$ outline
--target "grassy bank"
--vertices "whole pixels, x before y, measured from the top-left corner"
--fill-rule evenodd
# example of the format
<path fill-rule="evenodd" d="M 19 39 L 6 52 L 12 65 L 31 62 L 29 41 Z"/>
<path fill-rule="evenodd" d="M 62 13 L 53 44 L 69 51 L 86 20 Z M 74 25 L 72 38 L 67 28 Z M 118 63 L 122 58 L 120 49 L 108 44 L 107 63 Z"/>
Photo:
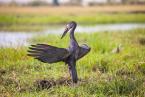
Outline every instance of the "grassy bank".
<path fill-rule="evenodd" d="M 116 5 L 118 6 L 113 5 L 111 6 L 104 6 L 84 7 L 60 7 L 18 7 L 4 6 L 0 6 L 0 30 L 7 31 L 41 31 L 47 29 L 47 27 L 54 24 L 55 25 L 63 24 L 69 21 L 75 20 L 76 21 L 80 24 L 85 25 L 103 24 L 112 23 L 145 23 L 145 16 L 144 11 L 145 13 L 145 9 L 144 5 Z"/>
<path fill-rule="evenodd" d="M 121 96 L 136 97 L 143 97 L 145 93 L 145 89 L 144 85 L 145 79 L 145 29 L 136 29 L 136 30 L 117 32 L 107 32 L 88 34 L 76 34 L 77 39 L 80 44 L 87 43 L 91 48 L 91 52 L 77 63 L 77 68 L 80 81 L 76 86 L 71 85 L 63 80 L 63 79 L 68 80 L 70 79 L 67 67 L 64 63 L 44 64 L 27 56 L 26 53 L 27 48 L 19 48 L 15 49 L 11 48 L 1 48 L 0 51 L 0 78 L 0 96 L 6 96 L 11 97 L 9 96 L 20 97 L 37 97 L 35 96 L 44 97 L 55 97 L 90 97 L 95 96 L 103 97 L 110 96 L 117 97 Z M 60 47 L 67 47 L 68 43 L 68 37 L 60 41 L 60 37 L 56 35 L 49 35 L 47 36 L 38 38 L 34 38 L 31 42 L 36 43 L 48 43 L 48 44 Z M 56 84 L 52 84 L 51 88 L 47 89 L 43 89 L 39 87 L 37 82 L 44 79 Z M 112 53 L 112 50 L 121 44 L 122 45 L 119 53 Z"/>
<path fill-rule="evenodd" d="M 0 17 L 0 30 L 3 30 L 8 31 L 6 30 L 13 31 L 40 31 L 46 29 L 51 25 L 65 24 L 69 21 L 75 20 L 76 21 L 80 24 L 85 25 L 103 24 L 114 23 L 145 23 L 145 14 L 131 14 L 123 13 L 113 14 L 109 14 L 97 13 L 94 15 L 66 15 L 60 16 L 46 15 L 44 16 L 40 15 L 34 16 L 36 15 L 7 15 L 1 14 Z"/>

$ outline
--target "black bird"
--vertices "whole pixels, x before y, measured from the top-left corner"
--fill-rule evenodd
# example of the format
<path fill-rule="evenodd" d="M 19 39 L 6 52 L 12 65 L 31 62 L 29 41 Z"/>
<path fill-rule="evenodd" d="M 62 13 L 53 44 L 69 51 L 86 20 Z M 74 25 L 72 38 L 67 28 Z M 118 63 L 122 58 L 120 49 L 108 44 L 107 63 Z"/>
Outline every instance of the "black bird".
<path fill-rule="evenodd" d="M 47 63 L 54 63 L 62 61 L 66 63 L 67 64 L 68 64 L 70 74 L 72 78 L 73 83 L 77 83 L 78 79 L 76 68 L 76 61 L 83 57 L 84 56 L 90 51 L 90 47 L 89 47 L 85 44 L 84 44 L 81 46 L 79 46 L 75 38 L 74 34 L 75 28 L 76 30 L 77 23 L 73 21 L 69 22 L 66 26 L 66 28 L 61 38 L 61 39 L 65 36 L 68 31 L 70 31 L 70 43 L 68 48 L 67 49 L 65 48 L 60 48 L 53 46 L 45 44 L 41 44 L 31 45 L 31 47 L 29 47 L 28 53 L 29 51 L 28 55 L 34 57 L 36 59 L 37 59 L 42 62 Z"/>

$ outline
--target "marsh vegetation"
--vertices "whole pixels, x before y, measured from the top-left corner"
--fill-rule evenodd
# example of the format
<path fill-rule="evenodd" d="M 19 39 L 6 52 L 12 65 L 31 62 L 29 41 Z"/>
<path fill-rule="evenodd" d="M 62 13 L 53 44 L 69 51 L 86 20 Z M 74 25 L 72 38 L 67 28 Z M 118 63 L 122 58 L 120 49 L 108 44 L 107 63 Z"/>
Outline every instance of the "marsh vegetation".
<path fill-rule="evenodd" d="M 75 20 L 76 21 L 80 24 L 83 25 L 89 25 L 104 24 L 127 23 L 144 23 L 145 21 L 145 9 L 144 5 L 132 5 L 134 6 L 126 5 L 116 5 L 118 6 L 113 5 L 115 6 L 111 6 L 83 7 L 19 7 L 11 6 L 13 7 L 0 6 L 0 30 L 3 31 L 29 31 L 27 32 L 34 31 L 39 31 L 46 30 L 48 26 L 65 24 L 69 21 Z"/>
<path fill-rule="evenodd" d="M 131 97 L 136 96 L 144 96 L 144 92 L 145 90 L 144 85 L 145 79 L 145 47 L 144 43 L 145 37 L 145 29 L 135 29 L 137 30 L 132 30 L 124 32 L 123 30 L 118 33 L 114 32 L 107 32 L 87 34 L 82 33 L 76 34 L 76 36 L 80 44 L 84 43 L 84 42 L 90 45 L 92 49 L 90 53 L 86 57 L 82 59 L 78 62 L 77 67 L 79 78 L 79 83 L 74 87 L 70 81 L 68 70 L 67 67 L 63 63 L 49 64 L 45 64 L 31 58 L 27 56 L 27 47 L 13 48 L 1 48 L 0 51 L 0 78 L 0 94 L 3 96 L 8 96 L 12 95 L 16 97 L 26 97 L 24 96 L 30 97 L 41 96 L 39 97 L 48 96 L 55 96 L 62 97 L 67 96 L 71 97 L 78 96 L 88 96 L 86 97 L 93 96 L 129 96 Z M 51 35 L 53 34 L 37 38 L 34 38 L 30 41 L 33 43 L 47 43 L 51 45 L 62 47 L 66 47 L 68 43 L 68 38 L 64 39 L 62 43 L 58 35 Z M 121 49 L 119 53 L 112 53 L 112 50 L 120 44 L 122 45 Z"/>

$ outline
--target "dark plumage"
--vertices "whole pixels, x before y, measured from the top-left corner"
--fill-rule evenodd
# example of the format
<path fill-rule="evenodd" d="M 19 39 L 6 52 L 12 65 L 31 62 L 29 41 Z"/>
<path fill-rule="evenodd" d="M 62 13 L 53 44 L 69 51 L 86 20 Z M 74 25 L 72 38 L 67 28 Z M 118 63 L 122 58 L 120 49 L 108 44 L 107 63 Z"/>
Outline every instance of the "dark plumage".
<path fill-rule="evenodd" d="M 63 38 L 69 30 L 70 32 L 70 43 L 68 48 L 67 49 L 63 48 L 60 48 L 45 44 L 41 44 L 31 45 L 31 47 L 29 47 L 28 53 L 29 51 L 28 55 L 34 57 L 36 59 L 37 59 L 42 62 L 49 63 L 53 63 L 62 61 L 66 63 L 67 64 L 68 64 L 69 69 L 71 77 L 72 77 L 72 81 L 75 83 L 77 83 L 78 79 L 76 68 L 76 61 L 86 55 L 90 50 L 90 48 L 85 44 L 84 44 L 81 46 L 79 46 L 74 36 L 74 31 L 77 25 L 76 22 L 73 21 L 68 23 L 64 32 L 61 38 Z"/>

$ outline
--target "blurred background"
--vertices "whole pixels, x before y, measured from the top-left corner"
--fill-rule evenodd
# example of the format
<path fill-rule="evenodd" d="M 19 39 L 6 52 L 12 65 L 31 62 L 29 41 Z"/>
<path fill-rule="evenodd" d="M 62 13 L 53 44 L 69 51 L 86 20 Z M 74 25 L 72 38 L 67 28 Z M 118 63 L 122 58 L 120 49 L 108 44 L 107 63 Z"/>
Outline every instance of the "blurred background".
<path fill-rule="evenodd" d="M 77 22 L 80 26 L 77 30 L 77 32 L 93 32 L 105 30 L 109 31 L 109 29 L 115 30 L 121 30 L 123 25 L 123 29 L 130 29 L 136 27 L 142 27 L 144 26 L 145 18 L 145 0 L 0 0 L 0 46 L 3 46 L 16 44 L 20 41 L 21 42 L 17 45 L 23 44 L 22 45 L 26 44 L 26 38 L 30 38 L 34 32 L 55 33 L 62 33 L 62 26 L 68 22 L 73 20 Z M 21 39 L 22 41 L 19 40 Z"/>
<path fill-rule="evenodd" d="M 40 6 L 47 5 L 45 6 L 50 5 L 57 5 L 55 6 L 62 5 L 76 5 L 89 6 L 96 5 L 111 4 L 144 4 L 145 2 L 145 0 L 72 0 L 74 1 L 70 0 L 0 0 L 2 6 L 3 4 L 8 5 L 14 5 L 29 6 L 27 5 L 36 6 Z"/>

